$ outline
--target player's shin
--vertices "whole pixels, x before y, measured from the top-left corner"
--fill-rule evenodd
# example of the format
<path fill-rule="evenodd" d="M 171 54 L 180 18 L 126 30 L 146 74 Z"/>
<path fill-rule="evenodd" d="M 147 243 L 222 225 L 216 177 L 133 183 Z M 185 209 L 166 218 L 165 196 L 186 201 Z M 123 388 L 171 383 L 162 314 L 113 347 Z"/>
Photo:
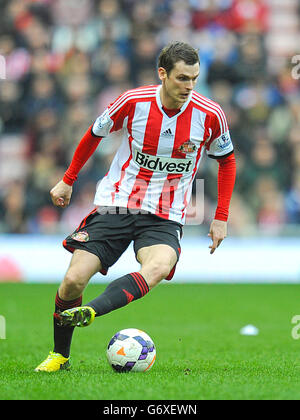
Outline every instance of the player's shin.
<path fill-rule="evenodd" d="M 80 306 L 82 302 L 82 296 L 76 299 L 69 301 L 65 301 L 60 298 L 57 291 L 55 302 L 55 311 L 53 315 L 54 337 L 54 352 L 62 355 L 68 359 L 70 353 L 70 349 L 74 327 L 64 326 L 60 326 L 60 313 L 65 310 Z"/>
<path fill-rule="evenodd" d="M 122 307 L 133 301 L 138 299 L 142 297 L 149 292 L 149 287 L 146 281 L 143 277 L 139 272 L 134 272 L 117 279 L 110 283 L 102 294 L 85 305 L 92 307 L 95 311 L 97 316 L 103 315 L 114 310 Z"/>

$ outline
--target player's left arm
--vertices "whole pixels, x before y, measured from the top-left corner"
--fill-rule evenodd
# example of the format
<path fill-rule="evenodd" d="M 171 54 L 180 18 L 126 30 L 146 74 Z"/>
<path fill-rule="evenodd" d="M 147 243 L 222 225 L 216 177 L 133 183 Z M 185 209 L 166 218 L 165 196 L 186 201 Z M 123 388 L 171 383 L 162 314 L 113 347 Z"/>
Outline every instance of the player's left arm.
<path fill-rule="evenodd" d="M 234 187 L 236 175 L 236 162 L 235 157 L 233 151 L 230 155 L 224 158 L 218 159 L 219 166 L 218 175 L 218 202 L 216 211 L 214 219 L 211 224 L 210 229 L 208 236 L 212 238 L 212 243 L 209 248 L 211 249 L 210 254 L 213 254 L 216 249 L 227 235 L 227 223 L 229 212 L 229 207 Z"/>
<path fill-rule="evenodd" d="M 233 147 L 225 115 L 222 109 L 217 104 L 217 112 L 210 116 L 210 121 L 211 133 L 210 138 L 206 145 L 206 148 L 208 156 L 217 160 L 219 165 L 218 176 L 218 201 L 214 219 L 211 224 L 208 236 L 211 237 L 212 243 L 209 247 L 210 249 L 210 254 L 213 254 L 218 247 L 227 235 L 227 223 L 229 212 L 229 207 L 234 187 L 236 175 L 236 164 Z"/>

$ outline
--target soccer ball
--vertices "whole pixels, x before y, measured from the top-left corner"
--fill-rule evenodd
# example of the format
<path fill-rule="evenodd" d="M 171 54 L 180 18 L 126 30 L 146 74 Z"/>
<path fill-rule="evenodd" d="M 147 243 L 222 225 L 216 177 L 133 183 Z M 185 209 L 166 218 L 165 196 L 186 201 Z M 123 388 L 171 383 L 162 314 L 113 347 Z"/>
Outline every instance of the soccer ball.
<path fill-rule="evenodd" d="M 109 363 L 116 372 L 144 372 L 152 368 L 156 358 L 156 351 L 155 346 L 151 338 L 144 332 L 138 329 L 132 328 L 124 329 L 116 333 L 109 342 L 107 350 L 107 358 Z"/>

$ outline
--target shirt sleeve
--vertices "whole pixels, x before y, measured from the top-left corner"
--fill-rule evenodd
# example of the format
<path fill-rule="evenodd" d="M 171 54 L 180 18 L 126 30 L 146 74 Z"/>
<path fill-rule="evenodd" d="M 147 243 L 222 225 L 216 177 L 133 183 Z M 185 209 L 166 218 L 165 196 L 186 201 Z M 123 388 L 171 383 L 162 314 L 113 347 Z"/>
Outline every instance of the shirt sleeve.
<path fill-rule="evenodd" d="M 75 151 L 70 165 L 64 175 L 63 180 L 68 185 L 72 186 L 77 179 L 77 177 L 81 169 L 90 157 L 92 156 L 101 140 L 101 137 L 95 136 L 92 132 L 92 126 L 90 126 L 81 140 L 77 147 Z"/>
<path fill-rule="evenodd" d="M 216 109 L 216 111 L 209 116 L 209 127 L 210 137 L 206 144 L 206 151 L 208 156 L 212 158 L 217 159 L 225 157 L 231 154 L 234 150 L 229 131 L 228 126 L 225 115 L 222 109 L 218 106 Z"/>
<path fill-rule="evenodd" d="M 234 153 L 232 153 L 225 158 L 218 159 L 219 166 L 218 177 L 218 201 L 217 208 L 215 214 L 215 219 L 225 221 L 227 221 L 228 218 L 230 202 L 232 195 L 235 183 L 236 175 L 236 162 L 235 158 Z"/>
<path fill-rule="evenodd" d="M 119 96 L 114 102 L 109 105 L 101 115 L 97 118 L 92 127 L 92 132 L 95 136 L 104 137 L 108 136 L 111 132 L 117 131 L 123 128 L 127 125 L 129 109 L 129 100 L 128 96 L 125 91 L 125 93 Z"/>

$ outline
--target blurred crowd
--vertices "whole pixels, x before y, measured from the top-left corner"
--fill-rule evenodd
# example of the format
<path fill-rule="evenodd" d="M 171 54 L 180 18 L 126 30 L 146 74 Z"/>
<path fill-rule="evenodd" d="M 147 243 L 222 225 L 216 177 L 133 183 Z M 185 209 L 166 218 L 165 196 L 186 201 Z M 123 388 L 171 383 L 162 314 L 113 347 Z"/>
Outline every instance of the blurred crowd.
<path fill-rule="evenodd" d="M 235 148 L 238 168 L 236 185 L 230 212 L 230 235 L 248 235 L 254 232 L 281 233 L 291 226 L 300 225 L 300 73 L 291 58 L 296 55 L 299 36 L 299 9 L 297 0 L 28 0 L 0 0 L 0 55 L 5 58 L 5 73 L 0 80 L 0 233 L 40 233 L 45 234 L 70 233 L 93 207 L 93 200 L 96 184 L 105 174 L 120 140 L 120 133 L 102 141 L 96 152 L 82 170 L 75 185 L 71 205 L 63 211 L 51 205 L 49 191 L 62 177 L 70 162 L 75 149 L 88 127 L 110 102 L 125 90 L 143 85 L 158 84 L 156 69 L 158 51 L 169 42 L 176 40 L 187 41 L 200 51 L 201 71 L 196 90 L 221 104 L 226 114 Z M 205 179 L 205 201 L 204 224 L 194 227 L 195 232 L 207 228 L 216 207 L 218 166 L 215 161 L 206 158 L 196 177 Z"/>

